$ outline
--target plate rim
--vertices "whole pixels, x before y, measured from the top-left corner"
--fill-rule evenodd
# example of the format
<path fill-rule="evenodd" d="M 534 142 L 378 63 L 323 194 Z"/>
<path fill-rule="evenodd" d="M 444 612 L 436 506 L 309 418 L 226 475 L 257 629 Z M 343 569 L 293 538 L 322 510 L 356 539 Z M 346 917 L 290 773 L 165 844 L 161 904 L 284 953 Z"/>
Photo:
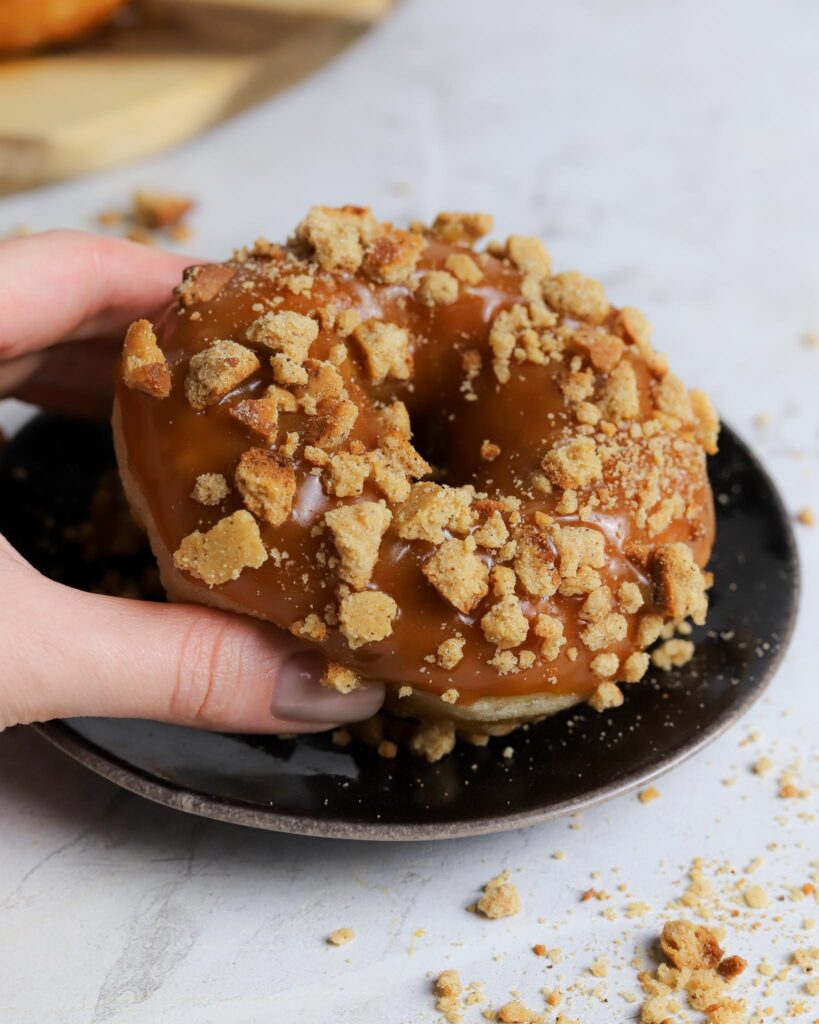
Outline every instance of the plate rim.
<path fill-rule="evenodd" d="M 367 841 L 431 841 L 486 835 L 535 825 L 614 799 L 653 781 L 687 761 L 727 731 L 761 697 L 776 674 L 792 640 L 801 602 L 802 574 L 797 543 L 789 512 L 769 472 L 748 444 L 735 430 L 723 422 L 722 427 L 765 483 L 784 527 L 782 538 L 793 573 L 787 619 L 778 648 L 750 692 L 706 726 L 695 739 L 648 770 L 636 769 L 617 781 L 594 788 L 589 793 L 564 800 L 545 809 L 476 818 L 468 822 L 434 823 L 380 823 L 282 813 L 251 802 L 210 795 L 165 781 L 110 754 L 76 732 L 63 720 L 31 724 L 31 728 L 55 747 L 95 773 L 126 790 L 165 807 L 222 822 L 281 833 L 319 838 Z"/>

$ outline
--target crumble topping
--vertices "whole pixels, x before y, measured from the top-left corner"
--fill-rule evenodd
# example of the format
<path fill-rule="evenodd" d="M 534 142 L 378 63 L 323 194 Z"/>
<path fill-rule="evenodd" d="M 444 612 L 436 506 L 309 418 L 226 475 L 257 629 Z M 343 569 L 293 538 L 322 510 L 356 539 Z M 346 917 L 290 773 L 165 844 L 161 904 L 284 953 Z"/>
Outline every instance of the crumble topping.
<path fill-rule="evenodd" d="M 327 943 L 335 946 L 345 945 L 355 939 L 356 934 L 353 928 L 348 927 L 344 927 L 335 930 L 327 937 Z"/>
<path fill-rule="evenodd" d="M 374 319 L 369 319 L 354 329 L 353 337 L 362 350 L 370 378 L 376 384 L 390 377 L 400 380 L 408 380 L 412 374 L 413 363 L 408 331 L 392 323 L 387 323 Z"/>
<path fill-rule="evenodd" d="M 560 313 L 593 324 L 602 324 L 608 315 L 610 307 L 603 288 L 600 283 L 575 271 L 566 271 L 558 274 L 544 281 L 542 285 L 543 297 L 550 307 Z"/>
<path fill-rule="evenodd" d="M 521 610 L 519 602 L 511 593 L 502 597 L 481 619 L 481 627 L 486 640 L 501 650 L 508 650 L 518 646 L 524 642 L 528 634 L 528 620 Z"/>
<path fill-rule="evenodd" d="M 429 482 L 413 484 L 407 498 L 396 513 L 396 524 L 398 535 L 405 540 L 418 539 L 441 545 L 446 538 L 445 529 L 458 533 L 467 532 L 473 524 L 474 516 L 471 507 L 474 490 L 470 487 L 454 488 Z"/>
<path fill-rule="evenodd" d="M 224 476 L 218 473 L 205 473 L 199 475 L 196 479 L 191 495 L 192 500 L 207 506 L 214 506 L 220 504 L 230 492 L 230 488 Z"/>
<path fill-rule="evenodd" d="M 458 279 L 446 270 L 433 270 L 427 272 L 421 280 L 415 292 L 416 298 L 425 305 L 429 306 L 442 305 L 450 305 L 458 299 L 459 287 Z"/>
<path fill-rule="evenodd" d="M 182 306 L 188 308 L 194 305 L 211 302 L 236 274 L 236 268 L 222 264 L 209 264 L 187 268 L 183 274 L 183 281 L 174 291 Z"/>
<path fill-rule="evenodd" d="M 188 401 L 194 409 L 200 410 L 216 402 L 248 377 L 259 369 L 260 363 L 254 352 L 244 346 L 228 340 L 215 340 L 207 348 L 191 357 L 184 389 Z"/>
<path fill-rule="evenodd" d="M 275 527 L 279 526 L 290 518 L 296 490 L 295 470 L 291 463 L 272 451 L 258 448 L 251 448 L 244 452 L 238 462 L 234 478 L 236 486 L 248 510 L 260 519 Z"/>
<path fill-rule="evenodd" d="M 708 605 L 705 575 L 696 563 L 689 547 L 681 542 L 661 546 L 651 555 L 650 568 L 655 584 L 655 600 L 657 605 L 665 614 L 674 619 L 692 618 L 697 625 L 704 625 Z"/>
<path fill-rule="evenodd" d="M 297 406 L 294 398 L 290 393 L 273 385 L 266 392 L 260 399 L 243 399 L 228 409 L 229 415 L 271 445 L 276 439 L 278 431 L 279 411 L 294 411 Z"/>
<path fill-rule="evenodd" d="M 308 443 L 320 448 L 331 449 L 338 447 L 348 438 L 353 429 L 359 414 L 358 406 L 349 399 L 332 399 L 321 400 L 317 405 L 315 416 L 310 419 L 306 434 Z"/>
<path fill-rule="evenodd" d="M 361 677 L 351 669 L 335 663 L 329 662 L 319 681 L 320 685 L 343 694 L 349 693 L 361 686 Z"/>
<path fill-rule="evenodd" d="M 440 644 L 437 649 L 437 662 L 440 667 L 449 670 L 454 668 L 459 664 L 463 657 L 463 649 L 465 645 L 465 639 L 461 636 L 456 636 L 448 639 Z"/>
<path fill-rule="evenodd" d="M 398 606 L 392 597 L 380 591 L 367 590 L 343 596 L 339 606 L 339 627 L 349 646 L 353 650 L 365 645 L 383 640 L 392 634 L 392 623 L 398 613 Z"/>
<path fill-rule="evenodd" d="M 454 749 L 456 739 L 455 726 L 450 722 L 434 721 L 422 723 L 412 736 L 409 744 L 411 752 L 415 755 L 423 758 L 429 763 L 434 763 L 446 756 Z"/>
<path fill-rule="evenodd" d="M 622 692 L 615 682 L 601 682 L 597 687 L 588 701 L 589 705 L 595 710 L 600 712 L 621 706 L 624 702 L 624 698 Z"/>
<path fill-rule="evenodd" d="M 341 560 L 339 576 L 355 590 L 362 590 L 369 584 L 378 556 L 381 541 L 392 519 L 392 512 L 382 503 L 364 501 L 349 505 L 341 505 L 326 512 L 324 519 L 331 532 Z"/>
<path fill-rule="evenodd" d="M 256 319 L 246 331 L 247 340 L 265 347 L 276 353 L 282 353 L 300 365 L 307 358 L 311 346 L 318 336 L 319 325 L 310 317 L 291 311 L 269 312 Z"/>
<path fill-rule="evenodd" d="M 602 467 L 595 443 L 591 438 L 581 437 L 552 449 L 544 456 L 541 465 L 550 481 L 556 486 L 563 488 L 583 488 L 599 480 L 602 475 Z"/>
<path fill-rule="evenodd" d="M 375 281 L 390 285 L 405 283 L 413 272 L 426 246 L 426 241 L 420 234 L 392 228 L 376 238 L 368 249 L 364 261 L 364 272 Z"/>
<path fill-rule="evenodd" d="M 463 242 L 471 245 L 487 234 L 492 230 L 494 219 L 491 214 L 481 213 L 449 212 L 442 212 L 437 215 L 430 230 L 431 235 L 438 240 L 450 244 Z"/>
<path fill-rule="evenodd" d="M 676 638 L 667 640 L 651 654 L 651 661 L 654 666 L 664 671 L 670 671 L 675 667 L 680 667 L 688 663 L 693 657 L 695 649 L 692 641 Z"/>
<path fill-rule="evenodd" d="M 258 526 L 252 515 L 248 511 L 240 510 L 222 519 L 206 532 L 195 531 L 184 538 L 173 556 L 174 566 L 212 587 L 236 579 L 245 568 L 259 568 L 266 560 L 268 556 L 261 539 Z"/>
<path fill-rule="evenodd" d="M 508 881 L 509 875 L 508 870 L 504 872 L 487 882 L 483 888 L 484 895 L 478 900 L 475 909 L 481 915 L 490 919 L 500 919 L 516 915 L 520 912 L 521 906 L 519 893 L 515 885 Z"/>
<path fill-rule="evenodd" d="M 471 612 L 479 602 L 488 592 L 487 580 L 489 571 L 485 563 L 474 554 L 475 543 L 473 538 L 461 539 L 453 538 L 442 543 L 422 567 L 422 573 L 443 598 L 464 614 Z"/>
<path fill-rule="evenodd" d="M 483 272 L 472 256 L 466 253 L 457 253 L 453 252 L 447 256 L 444 265 L 446 270 L 462 283 L 468 286 L 473 286 L 478 284 L 482 281 L 484 276 Z"/>
<path fill-rule="evenodd" d="M 321 642 L 327 639 L 329 632 L 327 625 L 321 617 L 315 613 L 311 613 L 303 619 L 295 622 L 290 626 L 290 632 L 295 636 L 311 640 L 315 642 Z"/>
<path fill-rule="evenodd" d="M 171 373 L 163 352 L 158 345 L 152 324 L 147 320 L 142 319 L 130 324 L 124 341 L 122 370 L 123 380 L 127 387 L 140 391 L 157 398 L 167 398 L 171 390 Z"/>
<path fill-rule="evenodd" d="M 324 207 L 313 207 L 296 229 L 296 238 L 307 245 L 314 253 L 320 267 L 329 273 L 342 272 L 353 273 L 361 267 L 364 255 L 363 245 L 371 241 L 377 233 L 378 225 L 368 209 L 350 206 L 339 209 Z"/>

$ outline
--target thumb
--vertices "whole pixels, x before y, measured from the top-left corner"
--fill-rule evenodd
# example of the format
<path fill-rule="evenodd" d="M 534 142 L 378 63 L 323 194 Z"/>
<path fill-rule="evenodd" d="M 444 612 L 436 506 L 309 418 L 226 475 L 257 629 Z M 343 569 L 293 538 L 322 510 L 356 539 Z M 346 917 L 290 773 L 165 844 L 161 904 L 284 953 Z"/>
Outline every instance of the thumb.
<path fill-rule="evenodd" d="M 0 647 L 5 652 L 0 667 L 0 727 L 58 717 L 101 716 L 145 718 L 215 730 L 264 733 L 317 731 L 335 724 L 365 719 L 377 711 L 383 699 L 383 685 L 368 683 L 345 695 L 318 684 L 326 661 L 272 625 L 198 606 L 164 605 L 93 595 L 71 589 L 42 578 L 0 539 Z"/>

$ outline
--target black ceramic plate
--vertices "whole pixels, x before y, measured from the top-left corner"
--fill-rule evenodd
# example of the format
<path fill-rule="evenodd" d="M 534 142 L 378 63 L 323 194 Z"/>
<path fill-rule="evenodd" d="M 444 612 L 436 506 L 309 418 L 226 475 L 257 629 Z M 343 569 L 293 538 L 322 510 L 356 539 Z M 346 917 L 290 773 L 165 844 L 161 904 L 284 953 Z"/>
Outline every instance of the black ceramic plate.
<path fill-rule="evenodd" d="M 210 817 L 268 829 L 322 836 L 388 840 L 445 838 L 516 828 L 583 807 L 644 784 L 704 747 L 743 713 L 760 695 L 779 662 L 791 632 L 798 596 L 798 564 L 788 517 L 769 478 L 738 436 L 725 428 L 719 454 L 710 465 L 718 512 L 717 543 L 712 563 L 716 578 L 707 628 L 695 630 L 696 656 L 686 667 L 626 689 L 626 705 L 610 714 L 575 709 L 480 749 L 460 745 L 452 755 L 432 767 L 404 753 L 391 762 L 362 747 L 334 748 L 326 736 L 288 740 L 215 734 L 133 720 L 80 719 L 49 724 L 39 730 L 70 755 L 116 783 L 160 803 Z M 48 575 L 81 588 L 97 585 L 102 569 L 87 560 L 74 528 L 86 518 L 92 492 L 113 463 L 109 428 L 42 416 L 25 426 L 0 455 L 0 529 L 25 557 Z M 135 578 L 151 560 L 148 552 L 107 557 L 105 569 Z M 515 749 L 511 760 L 500 755 L 508 744 Z"/>

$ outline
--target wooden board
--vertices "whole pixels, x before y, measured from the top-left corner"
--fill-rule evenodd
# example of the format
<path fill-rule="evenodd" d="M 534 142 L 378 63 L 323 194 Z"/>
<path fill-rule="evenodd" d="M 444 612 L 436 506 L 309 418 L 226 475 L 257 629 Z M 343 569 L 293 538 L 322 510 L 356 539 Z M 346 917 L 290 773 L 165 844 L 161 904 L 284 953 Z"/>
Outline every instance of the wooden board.
<path fill-rule="evenodd" d="M 215 1 L 182 3 L 178 0 L 157 0 L 141 10 L 133 25 L 112 25 L 81 46 L 53 53 L 0 62 L 0 191 L 13 191 L 88 172 L 155 153 L 198 132 L 308 75 L 356 39 L 366 27 L 366 19 L 382 14 L 388 0 L 312 0 L 301 7 L 338 11 L 341 2 L 352 17 L 294 14 L 258 9 L 259 0 L 247 0 L 248 7 L 220 7 Z M 292 8 L 295 0 L 282 0 Z"/>

